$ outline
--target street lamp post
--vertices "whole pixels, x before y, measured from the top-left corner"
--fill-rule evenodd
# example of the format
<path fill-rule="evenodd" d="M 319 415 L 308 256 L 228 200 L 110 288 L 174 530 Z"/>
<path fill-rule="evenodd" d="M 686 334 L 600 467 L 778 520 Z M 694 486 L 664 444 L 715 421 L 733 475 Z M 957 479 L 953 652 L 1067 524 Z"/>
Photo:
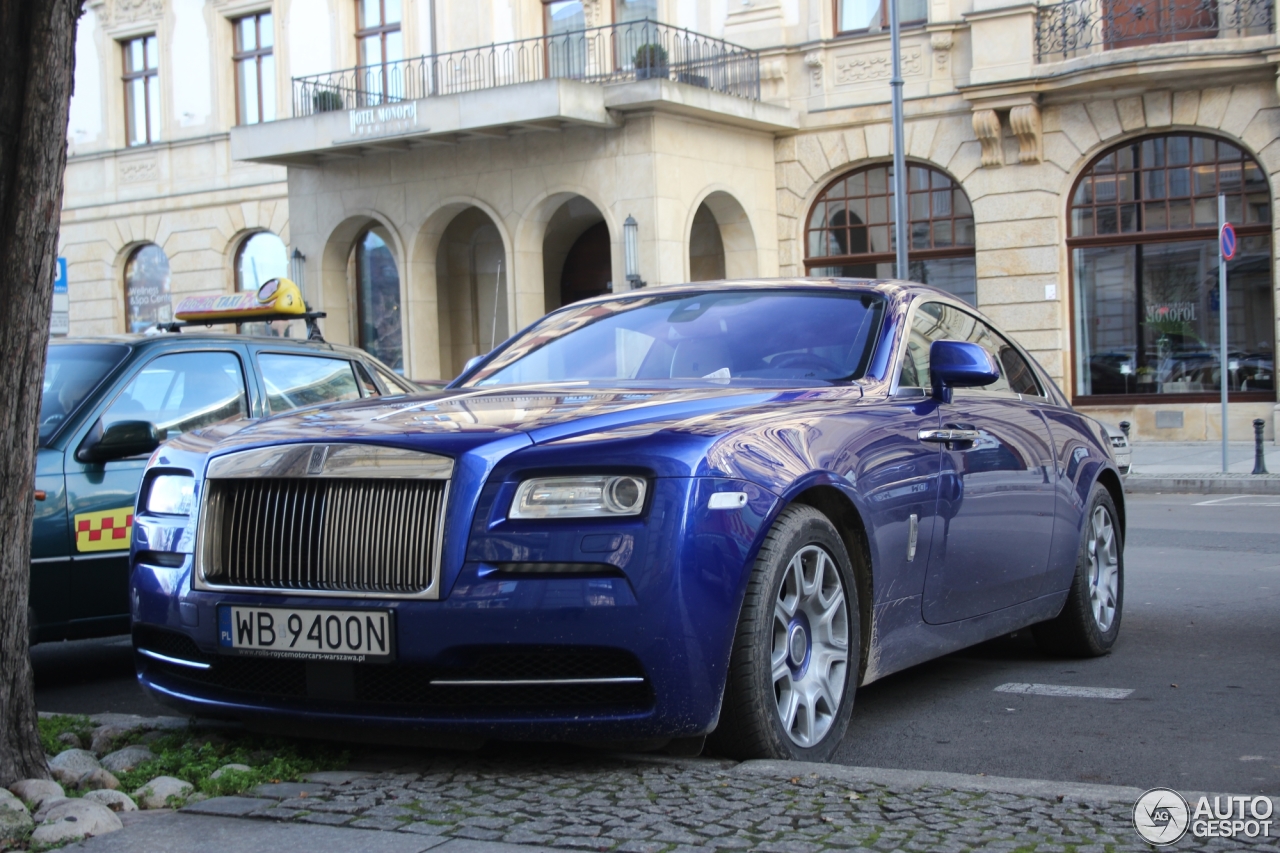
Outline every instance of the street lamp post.
<path fill-rule="evenodd" d="M 624 255 L 625 275 L 629 289 L 638 289 L 646 286 L 639 273 L 638 248 L 638 223 L 630 213 L 623 224 L 624 240 Z"/>
<path fill-rule="evenodd" d="M 891 82 L 894 190 L 896 257 L 896 278 L 903 280 L 909 279 L 908 258 L 907 172 L 905 162 L 905 154 L 903 104 L 903 89 L 904 83 L 901 73 L 900 31 L 899 16 L 899 0 L 889 0 L 892 75 Z"/>

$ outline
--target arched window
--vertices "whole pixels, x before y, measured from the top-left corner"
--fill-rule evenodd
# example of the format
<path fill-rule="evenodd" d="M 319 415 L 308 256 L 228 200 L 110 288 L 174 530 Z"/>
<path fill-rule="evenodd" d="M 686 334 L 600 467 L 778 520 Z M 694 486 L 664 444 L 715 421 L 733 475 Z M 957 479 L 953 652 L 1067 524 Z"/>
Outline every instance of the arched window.
<path fill-rule="evenodd" d="M 396 370 L 403 370 L 403 352 L 399 271 L 391 247 L 393 243 L 387 231 L 381 226 L 376 225 L 367 229 L 357 241 L 354 254 L 355 267 L 359 346 Z"/>
<path fill-rule="evenodd" d="M 272 278 L 289 277 L 287 248 L 280 238 L 271 232 L 257 232 L 243 241 L 237 253 L 235 266 L 236 290 L 256 290 L 264 283 Z"/>
<path fill-rule="evenodd" d="M 172 305 L 170 291 L 170 267 L 168 259 L 163 250 L 155 244 L 144 244 L 132 252 L 125 266 L 124 278 L 127 312 L 127 327 L 129 332 L 136 333 L 144 332 L 155 324 L 172 321 Z"/>
<path fill-rule="evenodd" d="M 896 242 L 894 236 L 893 165 L 884 164 L 861 168 L 840 177 L 826 187 L 812 208 L 806 230 L 805 265 L 807 275 L 877 278 L 894 278 Z M 976 305 L 976 277 L 973 212 L 966 194 L 946 173 L 923 164 L 908 163 L 908 203 L 911 242 L 908 253 L 911 280 L 940 288 Z"/>
<path fill-rule="evenodd" d="M 1077 397 L 1097 397 L 1113 403 L 1124 395 L 1149 400 L 1154 395 L 1176 395 L 1186 401 L 1219 399 L 1218 194 L 1226 196 L 1226 218 L 1236 226 L 1239 246 L 1228 266 L 1228 380 L 1233 399 L 1274 400 L 1274 320 L 1272 281 L 1270 189 L 1257 161 L 1234 144 L 1204 134 L 1174 133 L 1132 140 L 1100 154 L 1079 178 L 1070 201 L 1068 228 L 1075 321 L 1075 390 Z"/>

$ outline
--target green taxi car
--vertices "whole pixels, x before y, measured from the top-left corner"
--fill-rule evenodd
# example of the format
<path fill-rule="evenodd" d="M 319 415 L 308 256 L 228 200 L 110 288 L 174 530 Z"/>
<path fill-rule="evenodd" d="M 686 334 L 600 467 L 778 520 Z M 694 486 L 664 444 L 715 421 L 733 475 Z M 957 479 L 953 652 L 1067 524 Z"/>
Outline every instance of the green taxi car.
<path fill-rule="evenodd" d="M 189 332 L 55 340 L 49 346 L 40 414 L 29 600 L 32 643 L 120 634 L 129 632 L 128 562 L 135 498 L 148 457 L 160 441 L 193 430 L 267 416 L 307 406 L 371 396 L 412 393 L 421 390 L 363 351 L 322 341 Z"/>

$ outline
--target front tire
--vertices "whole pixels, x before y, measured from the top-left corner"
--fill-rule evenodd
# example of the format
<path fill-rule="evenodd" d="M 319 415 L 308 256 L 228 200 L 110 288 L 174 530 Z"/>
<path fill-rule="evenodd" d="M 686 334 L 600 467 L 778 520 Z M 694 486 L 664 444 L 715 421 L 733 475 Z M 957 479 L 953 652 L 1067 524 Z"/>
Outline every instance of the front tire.
<path fill-rule="evenodd" d="M 836 529 L 824 515 L 810 506 L 796 505 L 783 510 L 772 527 L 752 569 L 734 643 L 720 720 L 708 742 L 717 753 L 740 759 L 761 758 L 826 762 L 841 742 L 851 714 L 861 658 L 861 633 L 857 589 L 848 553 Z"/>
<path fill-rule="evenodd" d="M 1056 618 L 1032 627 L 1033 635 L 1043 652 L 1068 657 L 1095 657 L 1109 653 L 1118 637 L 1123 607 L 1123 544 L 1114 500 L 1104 486 L 1095 483 L 1088 503 L 1075 576 L 1062 612 Z"/>

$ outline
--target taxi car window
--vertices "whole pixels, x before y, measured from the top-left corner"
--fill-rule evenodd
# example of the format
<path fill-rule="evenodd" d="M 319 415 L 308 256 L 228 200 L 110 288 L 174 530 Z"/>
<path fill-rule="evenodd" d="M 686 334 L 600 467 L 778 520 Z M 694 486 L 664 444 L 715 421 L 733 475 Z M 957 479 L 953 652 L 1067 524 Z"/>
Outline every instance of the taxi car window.
<path fill-rule="evenodd" d="M 849 381 L 863 376 L 883 318 L 885 301 L 879 295 L 853 291 L 833 294 L 796 290 L 727 290 L 690 296 L 681 294 L 621 298 L 556 312 L 515 340 L 468 378 L 463 387 L 527 382 L 644 380 L 775 380 Z"/>
<path fill-rule="evenodd" d="M 382 392 L 374 381 L 366 367 L 358 361 L 353 363 L 363 395 L 367 397 L 372 397 L 381 396 Z"/>
<path fill-rule="evenodd" d="M 38 438 L 40 445 L 44 446 L 75 413 L 104 377 L 127 357 L 129 349 L 125 346 L 96 344 L 68 344 L 49 347 L 43 379 Z"/>
<path fill-rule="evenodd" d="M 388 394 L 403 394 L 418 393 L 420 389 L 413 387 L 402 378 L 391 372 L 375 366 L 374 369 L 386 388 Z"/>
<path fill-rule="evenodd" d="M 351 363 L 345 359 L 311 356 L 288 355 L 276 353 L 262 353 L 257 357 L 267 394 L 268 411 L 272 415 L 298 408 L 339 401 L 359 399 L 361 395 Z"/>
<path fill-rule="evenodd" d="M 243 373 L 239 359 L 233 353 L 202 351 L 162 355 L 149 362 L 114 400 L 101 418 L 104 429 L 119 421 L 139 420 L 152 422 L 170 437 L 193 430 L 247 417 L 248 410 Z"/>

